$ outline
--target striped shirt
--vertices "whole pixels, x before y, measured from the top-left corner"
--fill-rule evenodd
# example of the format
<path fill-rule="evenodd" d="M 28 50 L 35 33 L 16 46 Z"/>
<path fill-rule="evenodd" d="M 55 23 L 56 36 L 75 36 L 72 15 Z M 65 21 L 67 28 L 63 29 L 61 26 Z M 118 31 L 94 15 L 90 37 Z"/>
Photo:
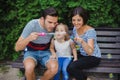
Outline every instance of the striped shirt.
<path fill-rule="evenodd" d="M 47 33 L 47 30 L 46 30 L 41 26 L 39 22 L 39 19 L 33 19 L 33 20 L 29 21 L 23 30 L 23 31 L 21 35 L 23 38 L 27 38 L 32 32 L 39 32 L 39 33 L 44 32 Z M 50 39 L 52 38 L 52 35 L 40 36 L 36 40 L 31 41 L 31 43 L 33 43 L 33 46 L 35 45 L 36 46 L 40 47 L 40 44 L 44 45 L 44 44 L 49 44 L 50 43 Z M 28 45 L 32 45 L 32 44 L 29 43 Z M 38 45 L 37 45 L 38 44 Z M 42 46 L 43 47 L 43 46 Z M 34 47 L 33 48 L 34 48 Z"/>

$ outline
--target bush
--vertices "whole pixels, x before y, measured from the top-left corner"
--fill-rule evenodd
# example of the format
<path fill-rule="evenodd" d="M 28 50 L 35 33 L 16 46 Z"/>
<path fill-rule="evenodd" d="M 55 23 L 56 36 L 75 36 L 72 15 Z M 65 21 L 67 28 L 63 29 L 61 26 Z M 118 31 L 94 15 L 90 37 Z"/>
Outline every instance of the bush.
<path fill-rule="evenodd" d="M 111 27 L 115 28 L 116 27 L 120 27 L 120 17 L 119 19 L 120 11 L 120 1 L 118 0 L 93 0 L 95 1 L 91 0 L 34 0 L 36 1 L 30 0 L 10 0 L 4 1 L 0 1 L 0 17 L 1 15 L 0 24 L 0 60 L 7 59 L 12 59 L 12 60 L 16 59 L 19 55 L 19 53 L 17 54 L 18 53 L 14 51 L 14 45 L 16 41 L 20 35 L 22 31 L 22 30 L 28 21 L 35 18 L 39 18 L 41 13 L 39 12 L 48 7 L 54 7 L 58 10 L 59 14 L 59 22 L 62 22 L 67 24 L 71 27 L 72 24 L 71 23 L 70 12 L 73 8 L 77 6 L 81 6 L 88 10 L 88 11 L 90 14 L 90 18 L 88 22 L 88 24 L 93 26 L 96 27 L 102 27 L 106 26 L 107 27 Z"/>

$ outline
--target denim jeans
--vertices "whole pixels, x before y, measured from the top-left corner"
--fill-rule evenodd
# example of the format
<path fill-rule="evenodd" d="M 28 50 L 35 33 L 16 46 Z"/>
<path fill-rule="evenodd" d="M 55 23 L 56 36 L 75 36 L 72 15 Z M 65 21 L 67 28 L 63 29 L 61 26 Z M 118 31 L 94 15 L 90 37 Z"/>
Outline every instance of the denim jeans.
<path fill-rule="evenodd" d="M 54 80 L 59 80 L 61 71 L 62 71 L 62 75 L 63 79 L 61 80 L 68 80 L 69 76 L 68 75 L 67 68 L 72 59 L 71 57 L 60 57 L 59 56 L 58 61 L 59 66 L 58 71 L 54 78 Z"/>

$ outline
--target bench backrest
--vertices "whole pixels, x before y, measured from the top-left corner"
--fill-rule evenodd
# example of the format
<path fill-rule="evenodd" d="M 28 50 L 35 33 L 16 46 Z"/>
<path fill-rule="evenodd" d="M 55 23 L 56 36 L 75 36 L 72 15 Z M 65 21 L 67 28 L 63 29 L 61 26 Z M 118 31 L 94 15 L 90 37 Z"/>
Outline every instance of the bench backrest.
<path fill-rule="evenodd" d="M 120 29 L 111 29 L 113 28 L 109 29 L 105 28 L 107 29 L 96 29 L 97 33 L 97 38 L 98 44 L 101 50 L 103 60 L 104 59 L 120 59 Z"/>
<path fill-rule="evenodd" d="M 102 59 L 100 64 L 99 67 L 101 68 L 96 71 L 96 68 L 95 70 L 93 69 L 89 71 L 91 72 L 106 72 L 104 71 L 108 72 L 112 71 L 110 72 L 119 73 L 120 63 L 120 27 L 119 29 L 115 29 L 109 28 L 110 29 L 106 28 L 97 28 L 95 29 L 97 33 L 97 42 L 100 48 L 102 57 L 101 57 Z M 111 71 L 104 69 L 104 68 L 106 67 L 108 68 L 109 66 L 110 70 Z M 111 70 L 111 67 L 114 67 L 115 69 L 116 70 Z M 102 71 L 101 67 L 104 67 L 103 69 Z M 73 30 L 71 30 L 70 33 L 72 33 L 71 31 Z"/>
<path fill-rule="evenodd" d="M 95 29 L 97 33 L 97 41 L 101 51 L 102 55 L 102 59 L 120 59 L 120 28 L 97 28 Z M 70 35 L 72 33 L 72 29 L 70 29 Z"/>
<path fill-rule="evenodd" d="M 106 29 L 102 29 L 98 28 L 100 29 L 96 29 L 97 33 L 97 41 L 101 51 L 102 55 L 101 59 L 102 57 L 101 64 L 98 66 L 104 67 L 108 67 L 106 68 L 108 69 L 109 66 L 110 70 L 106 70 L 106 69 L 104 69 L 104 73 L 106 71 L 107 72 L 111 71 L 113 73 L 119 73 L 120 63 L 120 29 L 114 29 L 110 28 L 112 29 L 108 28 L 110 29 L 104 28 Z M 115 68 L 115 70 L 111 69 L 112 68 L 110 67 Z"/>

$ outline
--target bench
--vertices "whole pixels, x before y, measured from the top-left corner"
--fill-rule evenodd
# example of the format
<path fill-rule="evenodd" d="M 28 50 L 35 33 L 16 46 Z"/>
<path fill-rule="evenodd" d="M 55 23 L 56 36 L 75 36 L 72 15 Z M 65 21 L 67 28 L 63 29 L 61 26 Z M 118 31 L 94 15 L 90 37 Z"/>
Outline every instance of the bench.
<path fill-rule="evenodd" d="M 99 66 L 91 69 L 83 70 L 87 72 L 102 73 L 117 74 L 117 80 L 119 80 L 120 78 L 120 29 L 116 28 L 118 29 L 108 28 L 98 28 L 97 30 L 96 28 L 97 34 L 97 41 L 100 48 L 102 54 L 102 58 L 100 63 Z"/>
<path fill-rule="evenodd" d="M 99 66 L 91 69 L 88 69 L 84 70 L 85 72 L 92 73 L 109 73 L 107 74 L 111 73 L 114 74 L 118 74 L 117 78 L 120 79 L 119 75 L 120 77 L 120 28 L 114 28 L 116 29 L 110 28 L 96 28 L 97 34 L 97 41 L 100 48 L 102 54 L 102 58 L 100 63 Z M 24 67 L 22 62 L 23 56 L 20 56 L 17 60 L 12 63 L 12 67 L 15 68 L 19 68 L 24 71 Z M 42 69 L 38 69 L 42 71 L 45 69 L 43 68 L 40 66 L 38 66 Z"/>

